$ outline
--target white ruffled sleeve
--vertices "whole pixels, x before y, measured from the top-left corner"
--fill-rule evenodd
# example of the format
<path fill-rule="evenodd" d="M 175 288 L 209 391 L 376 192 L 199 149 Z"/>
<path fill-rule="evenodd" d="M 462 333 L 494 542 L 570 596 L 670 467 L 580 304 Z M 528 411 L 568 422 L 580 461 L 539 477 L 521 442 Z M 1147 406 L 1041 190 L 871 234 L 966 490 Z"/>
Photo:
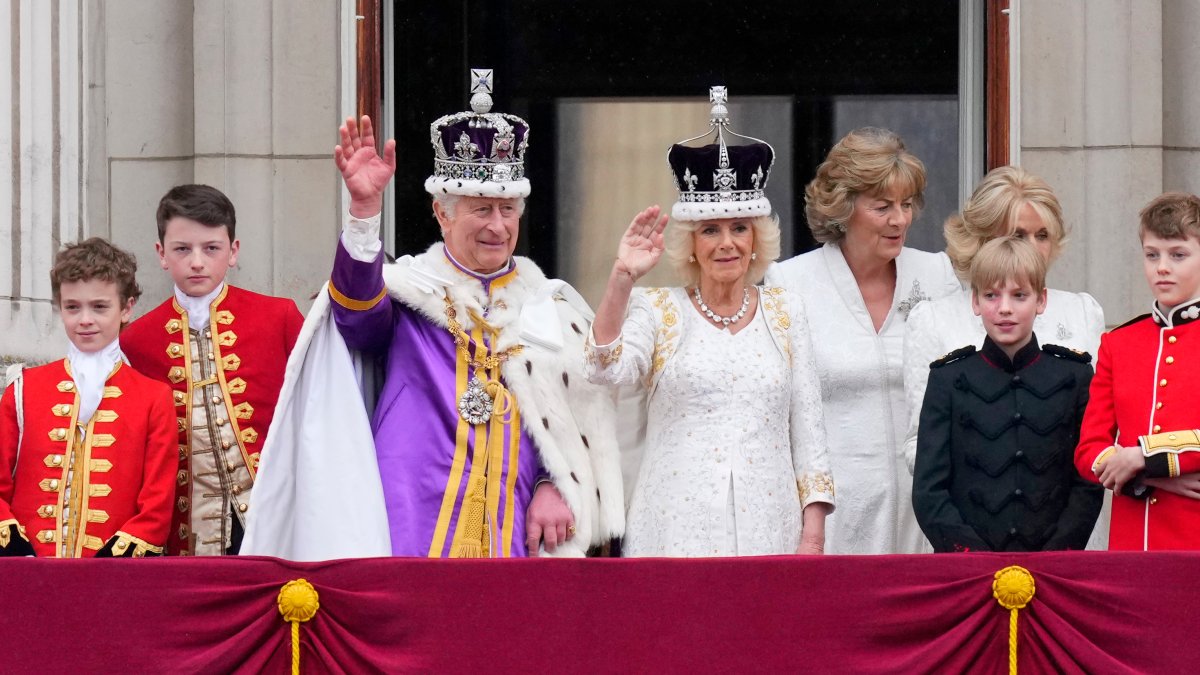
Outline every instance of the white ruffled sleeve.
<path fill-rule="evenodd" d="M 597 345 L 593 333 L 589 331 L 585 347 L 585 373 L 590 382 L 597 384 L 614 385 L 628 385 L 643 382 L 651 369 L 657 324 L 656 313 L 641 289 L 635 289 L 629 302 L 620 335 L 609 344 Z"/>

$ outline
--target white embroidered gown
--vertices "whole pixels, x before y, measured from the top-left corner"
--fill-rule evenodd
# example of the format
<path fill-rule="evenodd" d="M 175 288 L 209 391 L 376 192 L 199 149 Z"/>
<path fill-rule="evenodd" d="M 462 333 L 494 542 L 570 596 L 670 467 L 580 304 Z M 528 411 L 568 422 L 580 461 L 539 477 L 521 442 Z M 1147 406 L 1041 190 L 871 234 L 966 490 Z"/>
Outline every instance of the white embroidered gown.
<path fill-rule="evenodd" d="M 826 554 L 875 554 L 920 552 L 927 545 L 914 516 L 911 498 L 912 479 L 900 455 L 909 417 L 903 389 L 902 362 L 904 327 L 908 313 L 918 302 L 954 292 L 960 287 L 946 256 L 905 248 L 897 259 L 897 281 L 892 308 L 877 332 L 853 275 L 836 242 L 768 268 L 767 285 L 780 285 L 802 296 L 808 316 L 823 397 L 823 410 L 834 478 L 838 491 L 838 510 L 826 522 Z"/>
<path fill-rule="evenodd" d="M 644 451 L 627 516 L 623 555 L 687 557 L 779 554 L 795 553 L 801 539 L 801 508 L 814 501 L 833 502 L 820 412 L 819 386 L 812 374 L 810 348 L 799 299 L 788 301 L 794 329 L 786 331 L 795 369 L 773 339 L 769 315 L 760 308 L 747 326 L 734 335 L 715 326 L 694 309 L 682 289 L 670 289 L 676 322 L 668 330 L 678 330 L 673 353 L 667 354 L 647 405 Z M 656 337 L 662 327 L 647 295 L 635 291 L 620 337 L 614 344 L 594 348 L 588 371 L 591 380 L 616 385 L 643 381 L 653 368 Z M 618 359 L 603 363 L 619 345 Z"/>

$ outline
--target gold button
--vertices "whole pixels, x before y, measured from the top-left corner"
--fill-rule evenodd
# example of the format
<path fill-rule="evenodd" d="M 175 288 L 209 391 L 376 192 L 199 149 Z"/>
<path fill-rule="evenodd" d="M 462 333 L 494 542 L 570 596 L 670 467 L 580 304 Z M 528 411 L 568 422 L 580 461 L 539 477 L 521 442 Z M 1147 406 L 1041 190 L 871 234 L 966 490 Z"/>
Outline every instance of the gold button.
<path fill-rule="evenodd" d="M 54 455 L 52 458 L 52 464 L 55 466 L 61 466 L 63 459 L 62 455 Z"/>
<path fill-rule="evenodd" d="M 211 330 L 207 329 L 205 331 L 205 337 L 207 338 L 211 338 Z"/>
<path fill-rule="evenodd" d="M 1167 358 L 1166 356 L 1165 362 L 1168 364 L 1173 364 L 1175 360 L 1172 356 L 1168 356 Z"/>
<path fill-rule="evenodd" d="M 228 450 L 231 446 L 231 442 L 227 441 L 223 441 L 221 444 L 222 448 Z"/>
<path fill-rule="evenodd" d="M 226 463 L 226 468 L 228 472 L 232 472 L 235 471 L 235 466 L 231 463 Z"/>
<path fill-rule="evenodd" d="M 1169 343 L 1173 344 L 1177 342 L 1177 337 L 1175 336 L 1171 336 L 1167 339 Z"/>
<path fill-rule="evenodd" d="M 237 495 L 238 495 L 242 492 L 242 488 L 240 486 L 236 485 L 231 488 L 231 490 L 232 494 Z"/>
<path fill-rule="evenodd" d="M 49 483 L 49 486 L 51 490 L 57 490 L 57 489 L 59 485 L 59 481 L 56 479 L 51 479 Z"/>
<path fill-rule="evenodd" d="M 1156 403 L 1156 409 L 1160 409 L 1163 407 L 1163 403 L 1161 401 Z"/>
<path fill-rule="evenodd" d="M 215 360 L 215 355 L 213 352 L 209 352 L 206 357 L 210 360 Z"/>
<path fill-rule="evenodd" d="M 63 386 L 64 391 L 71 391 L 75 388 L 73 382 L 72 382 L 67 381 Z"/>
<path fill-rule="evenodd" d="M 222 402 L 222 401 L 221 397 L 217 396 L 213 396 L 211 400 L 213 404 L 218 404 Z"/>
<path fill-rule="evenodd" d="M 239 511 L 243 513 L 247 512 L 248 510 L 248 504 L 243 503 L 238 506 Z"/>
<path fill-rule="evenodd" d="M 1158 500 L 1157 499 L 1156 497 L 1152 497 L 1150 500 L 1150 502 L 1152 505 L 1156 504 Z"/>
<path fill-rule="evenodd" d="M 178 345 L 172 345 L 171 350 L 172 354 L 179 354 L 182 348 Z"/>
<path fill-rule="evenodd" d="M 1161 387 L 1165 387 L 1168 382 L 1165 378 L 1160 380 L 1159 385 Z"/>
<path fill-rule="evenodd" d="M 218 418 L 215 423 L 219 426 L 224 426 L 227 422 L 227 420 L 223 418 Z"/>
<path fill-rule="evenodd" d="M 1154 425 L 1153 429 L 1153 433 L 1157 433 L 1161 431 L 1161 426 L 1159 425 Z M 1172 434 L 1172 438 L 1173 440 L 1173 436 Z"/>

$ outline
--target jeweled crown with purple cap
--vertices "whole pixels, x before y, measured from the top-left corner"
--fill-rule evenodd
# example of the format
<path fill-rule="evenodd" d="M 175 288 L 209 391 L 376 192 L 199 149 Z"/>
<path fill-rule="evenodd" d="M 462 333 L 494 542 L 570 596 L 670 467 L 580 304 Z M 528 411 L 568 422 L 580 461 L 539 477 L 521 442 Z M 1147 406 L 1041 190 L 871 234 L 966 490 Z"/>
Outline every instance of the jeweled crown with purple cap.
<path fill-rule="evenodd" d="M 527 196 L 531 189 L 524 173 L 523 157 L 528 146 L 529 128 L 525 120 L 510 114 L 491 112 L 493 83 L 492 69 L 471 69 L 471 110 L 441 117 L 430 125 L 430 138 L 435 154 L 433 175 L 426 180 L 426 190 L 432 194 L 450 194 L 486 197 L 514 198 Z"/>
<path fill-rule="evenodd" d="M 729 127 L 729 112 L 727 106 L 727 92 L 724 86 L 710 87 L 710 130 L 704 134 L 672 145 L 668 152 L 668 159 L 680 197 L 672 209 L 672 217 L 678 220 L 703 220 L 770 215 L 771 207 L 765 195 L 765 188 L 774 159 L 774 149 L 764 141 L 733 132 Z M 712 134 L 715 142 L 699 147 L 692 147 L 683 144 L 704 138 Z M 740 145 L 727 145 L 726 134 L 750 141 Z"/>

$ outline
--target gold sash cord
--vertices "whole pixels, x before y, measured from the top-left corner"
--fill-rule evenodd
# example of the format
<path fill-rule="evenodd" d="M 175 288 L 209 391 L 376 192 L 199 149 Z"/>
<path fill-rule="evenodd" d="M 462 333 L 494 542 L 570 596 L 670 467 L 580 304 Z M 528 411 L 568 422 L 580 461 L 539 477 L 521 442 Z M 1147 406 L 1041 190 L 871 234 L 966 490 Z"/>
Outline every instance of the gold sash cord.
<path fill-rule="evenodd" d="M 277 599 L 278 609 L 284 620 L 291 623 L 291 674 L 300 675 L 300 640 L 299 629 L 300 623 L 306 622 L 314 617 L 319 608 L 319 597 L 314 587 L 306 580 L 302 578 L 287 582 L 282 586 Z"/>
<path fill-rule="evenodd" d="M 484 390 L 493 401 L 493 411 L 488 423 L 475 426 L 475 450 L 471 463 L 483 466 L 484 470 L 476 474 L 468 489 L 462 515 L 464 522 L 463 537 L 451 556 L 458 558 L 486 558 L 491 556 L 488 533 L 490 520 L 493 524 L 498 513 L 489 513 L 487 502 L 487 482 L 492 471 L 502 471 L 503 461 L 505 428 L 512 420 L 510 416 L 514 409 L 512 396 L 500 379 L 500 359 L 487 360 L 488 350 L 482 339 L 482 331 L 487 330 L 490 335 L 490 343 L 494 344 L 498 336 L 498 331 L 473 312 L 469 315 L 476 326 L 476 359 L 474 365 L 486 363 L 492 367 L 477 367 L 475 375 L 484 381 Z M 493 459 L 497 460 L 501 466 L 492 466 Z M 516 467 L 509 467 L 510 472 Z"/>
<path fill-rule="evenodd" d="M 1017 673 L 1018 612 L 1032 601 L 1036 591 L 1034 578 L 1028 570 L 1019 566 L 1010 566 L 995 572 L 992 586 L 993 596 L 1001 606 L 1010 611 L 1008 653 L 1009 673 L 1013 675 Z"/>

